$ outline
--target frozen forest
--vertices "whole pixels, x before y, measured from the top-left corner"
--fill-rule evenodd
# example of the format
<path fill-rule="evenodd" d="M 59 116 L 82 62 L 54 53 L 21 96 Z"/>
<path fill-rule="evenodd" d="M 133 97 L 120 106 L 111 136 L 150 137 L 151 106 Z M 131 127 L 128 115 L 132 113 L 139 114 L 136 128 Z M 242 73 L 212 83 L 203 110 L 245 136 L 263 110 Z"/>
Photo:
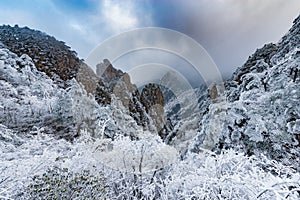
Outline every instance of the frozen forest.
<path fill-rule="evenodd" d="M 107 70 L 100 78 L 65 44 L 44 33 L 27 28 L 0 26 L 0 199 L 154 199 L 250 199 L 300 199 L 300 30 L 300 15 L 285 36 L 276 44 L 267 44 L 251 55 L 244 65 L 238 68 L 229 80 L 224 83 L 227 103 L 213 100 L 213 91 L 218 94 L 218 87 L 212 88 L 201 86 L 176 97 L 163 88 L 150 84 L 141 89 L 132 84 L 128 74 L 114 68 L 108 60 L 104 60 L 98 67 L 108 66 Z M 180 117 L 186 112 L 196 109 L 191 105 L 180 107 L 180 102 L 188 101 L 190 92 L 197 95 L 199 112 L 184 118 Z"/>

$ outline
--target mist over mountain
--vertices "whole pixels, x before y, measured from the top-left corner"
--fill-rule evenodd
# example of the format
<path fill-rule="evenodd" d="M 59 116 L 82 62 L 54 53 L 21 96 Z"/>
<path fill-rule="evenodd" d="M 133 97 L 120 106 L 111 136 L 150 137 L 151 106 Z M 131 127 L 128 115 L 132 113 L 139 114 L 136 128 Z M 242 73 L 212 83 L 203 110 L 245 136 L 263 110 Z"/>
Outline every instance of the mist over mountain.
<path fill-rule="evenodd" d="M 97 65 L 96 73 L 68 46 L 45 33 L 25 27 L 0 25 L 0 199 L 175 199 L 300 199 L 300 193 L 300 66 L 300 15 L 293 23 L 292 27 L 279 43 L 265 45 L 248 58 L 245 64 L 238 68 L 229 80 L 224 83 L 224 88 L 217 84 L 209 87 L 205 85 L 176 94 L 166 87 L 172 76 L 167 74 L 161 80 L 162 85 L 150 83 L 139 89 L 133 84 L 128 74 L 117 69 L 106 59 Z"/>

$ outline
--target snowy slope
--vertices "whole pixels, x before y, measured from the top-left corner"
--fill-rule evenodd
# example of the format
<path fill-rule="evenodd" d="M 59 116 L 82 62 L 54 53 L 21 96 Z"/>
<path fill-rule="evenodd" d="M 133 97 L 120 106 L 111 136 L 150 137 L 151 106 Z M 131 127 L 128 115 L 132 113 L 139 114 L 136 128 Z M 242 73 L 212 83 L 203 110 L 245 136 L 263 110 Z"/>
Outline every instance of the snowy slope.
<path fill-rule="evenodd" d="M 217 137 L 218 141 L 214 150 L 232 148 L 243 151 L 249 155 L 255 154 L 258 155 L 262 153 L 273 159 L 280 161 L 287 165 L 291 165 L 300 170 L 300 103 L 300 75 L 299 71 L 300 55 L 300 16 L 294 21 L 294 25 L 278 44 L 268 44 L 255 52 L 242 67 L 238 68 L 230 80 L 225 83 L 227 99 L 227 110 L 222 113 L 226 116 L 222 124 L 222 132 Z M 199 147 L 205 147 L 203 142 L 210 134 L 211 127 L 208 122 L 212 119 L 204 115 L 200 131 L 198 135 L 191 146 L 191 150 L 197 152 Z"/>
<path fill-rule="evenodd" d="M 0 199 L 12 197 L 18 199 L 24 199 L 40 198 L 43 194 L 31 188 L 36 176 L 41 176 L 46 173 L 53 179 L 56 173 L 69 174 L 70 179 L 64 181 L 74 181 L 72 178 L 78 178 L 78 173 L 100 181 L 103 175 L 98 173 L 106 167 L 110 174 L 112 166 L 118 177 L 120 171 L 132 171 L 132 165 L 136 165 L 138 170 L 140 151 L 147 147 L 147 153 L 143 167 L 143 171 L 152 170 L 158 167 L 163 167 L 176 159 L 177 152 L 162 142 L 159 137 L 143 130 L 129 114 L 122 102 L 113 98 L 111 104 L 106 106 L 98 104 L 93 96 L 87 93 L 75 79 L 68 80 L 68 89 L 61 88 L 43 72 L 37 70 L 31 58 L 24 54 L 19 57 L 1 45 L 0 52 L 0 117 L 0 150 L 1 154 L 0 165 Z M 91 193 L 84 190 L 80 192 L 94 198 L 101 198 L 103 186 L 98 190 L 90 190 L 100 194 Z M 128 169 L 123 165 L 124 159 L 121 155 L 128 155 Z M 72 196 L 73 192 L 71 190 L 63 194 Z M 130 138 L 140 139 L 131 143 Z M 137 152 L 126 154 L 125 150 Z M 91 184 L 84 179 L 83 184 Z M 83 170 L 89 170 L 88 176 Z M 139 143 L 140 149 L 134 146 Z M 148 146 L 143 142 L 147 140 Z M 109 152 L 103 153 L 107 148 Z M 147 157 L 150 162 L 145 162 Z M 68 172 L 63 171 L 67 167 Z M 54 198 L 52 195 L 47 198 Z M 111 143 L 116 140 L 115 144 Z"/>
<path fill-rule="evenodd" d="M 89 95 L 77 81 L 73 79 L 68 83 L 71 87 L 67 89 L 60 88 L 47 76 L 42 72 L 38 71 L 29 57 L 25 55 L 19 56 L 2 47 L 0 51 L 1 122 L 0 127 L 0 199 L 63 199 L 67 198 L 78 199 L 154 199 L 191 199 L 200 198 L 213 199 L 217 198 L 272 199 L 276 197 L 298 199 L 300 175 L 293 170 L 273 161 L 267 159 L 261 160 L 254 157 L 248 157 L 233 151 L 227 151 L 217 155 L 209 151 L 204 151 L 200 154 L 188 153 L 183 161 L 180 157 L 176 149 L 164 143 L 159 136 L 142 130 L 136 123 L 130 115 L 125 114 L 127 109 L 123 106 L 121 101 L 113 100 L 110 106 L 100 106 L 95 100 L 93 96 Z M 268 173 L 264 170 L 274 171 L 278 174 Z M 132 136 L 138 136 L 138 140 L 132 140 Z M 174 141 L 181 142 L 179 137 Z M 74 139 L 73 134 L 79 134 Z M 121 136 L 117 137 L 118 132 Z"/>

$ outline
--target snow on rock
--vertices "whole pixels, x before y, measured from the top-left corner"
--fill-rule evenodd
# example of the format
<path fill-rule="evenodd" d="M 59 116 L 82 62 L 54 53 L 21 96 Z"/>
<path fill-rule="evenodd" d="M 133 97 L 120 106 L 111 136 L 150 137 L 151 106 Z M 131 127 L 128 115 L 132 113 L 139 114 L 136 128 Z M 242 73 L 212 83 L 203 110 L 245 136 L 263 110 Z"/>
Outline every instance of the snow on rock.
<path fill-rule="evenodd" d="M 294 25 L 278 44 L 268 44 L 257 50 L 247 61 L 244 65 L 236 70 L 231 79 L 225 82 L 227 101 L 227 108 L 223 112 L 226 119 L 222 125 L 221 132 L 214 135 L 218 141 L 214 147 L 215 150 L 226 148 L 232 148 L 243 151 L 250 155 L 254 154 L 259 155 L 262 153 L 287 165 L 291 165 L 300 170 L 299 122 L 300 118 L 300 71 L 300 56 L 299 51 L 300 39 L 300 23 L 298 18 L 294 21 Z M 217 128 L 208 123 L 211 119 L 207 113 L 203 119 L 202 125 L 190 148 L 193 151 L 197 152 L 197 148 L 207 146 L 204 142 L 208 137 L 212 137 L 209 130 Z"/>

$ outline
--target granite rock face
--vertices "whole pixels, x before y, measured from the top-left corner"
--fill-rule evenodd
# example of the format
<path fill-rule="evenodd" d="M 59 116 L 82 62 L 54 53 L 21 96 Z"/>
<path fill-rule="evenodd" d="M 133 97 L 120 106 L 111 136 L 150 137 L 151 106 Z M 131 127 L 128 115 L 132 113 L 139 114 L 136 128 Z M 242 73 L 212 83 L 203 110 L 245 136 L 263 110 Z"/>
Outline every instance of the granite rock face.
<path fill-rule="evenodd" d="M 103 82 L 107 87 L 110 93 L 110 94 L 114 94 L 117 99 L 121 100 L 124 106 L 128 108 L 132 94 L 137 89 L 131 82 L 130 78 L 128 74 L 114 68 L 108 59 L 104 59 L 102 63 L 101 63 L 96 66 L 96 70 L 98 77 L 100 77 Z"/>
<path fill-rule="evenodd" d="M 128 74 L 114 68 L 108 59 L 104 59 L 103 62 L 97 65 L 97 74 L 109 88 L 110 94 L 113 94 L 117 99 L 121 101 L 124 107 L 128 108 L 129 114 L 134 118 L 138 125 L 142 125 L 143 127 L 147 127 L 152 130 L 154 128 L 148 126 L 152 123 L 158 132 L 164 127 L 164 98 L 161 89 L 153 84 L 149 84 L 144 87 L 140 93 L 135 85 L 131 83 L 130 77 Z"/>
<path fill-rule="evenodd" d="M 140 100 L 146 111 L 150 116 L 152 118 L 155 125 L 159 133 L 160 132 L 161 132 L 164 127 L 165 123 L 164 108 L 164 97 L 162 91 L 158 85 L 152 84 L 150 83 L 144 87 L 141 93 Z"/>

